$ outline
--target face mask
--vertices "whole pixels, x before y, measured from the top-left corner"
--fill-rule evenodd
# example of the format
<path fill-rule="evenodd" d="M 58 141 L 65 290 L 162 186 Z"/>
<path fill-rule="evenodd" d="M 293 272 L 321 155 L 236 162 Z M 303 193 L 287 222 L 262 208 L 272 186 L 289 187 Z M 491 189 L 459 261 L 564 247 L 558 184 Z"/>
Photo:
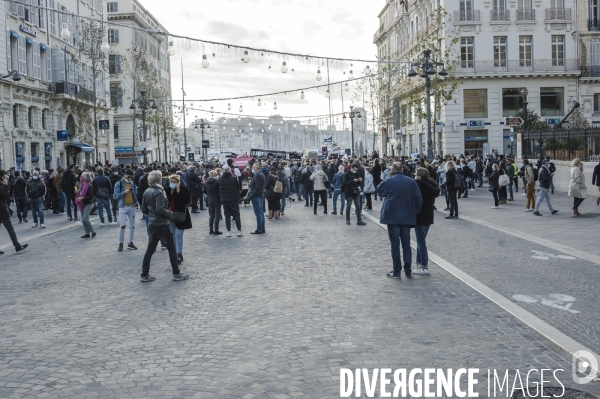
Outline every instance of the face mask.
<path fill-rule="evenodd" d="M 117 176 L 118 174 L 118 172 L 114 172 L 113 175 Z"/>
<path fill-rule="evenodd" d="M 350 171 L 354 174 L 358 173 L 357 172 L 357 171 L 353 169 Z"/>
<path fill-rule="evenodd" d="M 33 180 L 37 180 L 38 178 L 38 176 L 33 176 L 33 178 L 32 176 Z"/>
<path fill-rule="evenodd" d="M 177 184 L 173 183 L 170 183 L 170 188 L 174 190 L 177 188 Z"/>

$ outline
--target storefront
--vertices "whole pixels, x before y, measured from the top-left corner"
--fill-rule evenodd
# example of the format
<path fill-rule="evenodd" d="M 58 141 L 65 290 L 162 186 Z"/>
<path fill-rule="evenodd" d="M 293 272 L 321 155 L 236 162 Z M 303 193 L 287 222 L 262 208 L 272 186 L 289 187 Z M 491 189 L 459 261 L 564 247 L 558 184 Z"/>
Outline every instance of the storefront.
<path fill-rule="evenodd" d="M 488 130 L 466 130 L 464 138 L 464 154 L 467 155 L 483 156 L 487 155 L 488 151 Z"/>

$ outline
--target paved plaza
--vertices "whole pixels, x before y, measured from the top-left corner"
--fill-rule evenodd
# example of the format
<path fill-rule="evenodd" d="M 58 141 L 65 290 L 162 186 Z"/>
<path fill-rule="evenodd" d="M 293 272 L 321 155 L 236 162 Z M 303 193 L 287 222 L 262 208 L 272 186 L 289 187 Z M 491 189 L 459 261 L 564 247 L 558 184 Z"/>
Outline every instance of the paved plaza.
<path fill-rule="evenodd" d="M 254 236 L 255 222 L 251 207 L 241 209 L 244 238 L 208 235 L 207 211 L 193 217 L 194 228 L 185 232 L 183 271 L 192 275 L 190 281 L 172 282 L 166 251 L 156 253 L 150 271 L 158 280 L 144 285 L 139 280 L 146 237 L 144 225 L 138 221 L 135 242 L 140 250 L 117 252 L 118 227 L 95 227 L 98 235 L 94 240 L 81 240 L 82 228 L 64 221 L 64 216 L 47 215 L 46 230 L 31 229 L 27 224 L 15 225 L 21 241 L 31 244 L 27 251 L 17 255 L 9 246 L 0 260 L 0 357 L 0 397 L 13 398 L 180 398 L 335 398 L 340 396 L 340 368 L 473 368 L 498 370 L 565 369 L 557 374 L 564 385 L 600 396 L 600 382 L 575 384 L 571 376 L 571 354 L 440 266 L 430 263 L 431 275 L 398 280 L 384 278 L 392 268 L 387 233 L 377 222 L 381 202 L 376 202 L 366 226 L 346 226 L 343 216 L 315 214 L 296 201 L 280 221 L 267 222 L 267 235 Z M 459 202 L 460 220 L 443 220 L 444 213 L 438 211 L 428 239 L 430 251 L 549 325 L 596 353 L 600 353 L 599 263 L 593 261 L 600 251 L 594 231 L 600 218 L 571 218 L 568 196 L 558 193 L 552 199 L 560 214 L 552 217 L 542 207 L 543 219 L 524 212 L 525 199 L 518 196 L 502 210 L 491 210 L 491 194 L 480 188 Z M 585 201 L 579 212 L 600 214 L 594 198 Z M 581 257 L 546 246 L 551 241 L 586 255 Z M 7 234 L 2 230 L 0 247 L 7 246 Z M 486 383 L 481 384 L 480 397 L 487 397 Z M 535 242 L 522 237 L 537 236 L 547 241 Z"/>

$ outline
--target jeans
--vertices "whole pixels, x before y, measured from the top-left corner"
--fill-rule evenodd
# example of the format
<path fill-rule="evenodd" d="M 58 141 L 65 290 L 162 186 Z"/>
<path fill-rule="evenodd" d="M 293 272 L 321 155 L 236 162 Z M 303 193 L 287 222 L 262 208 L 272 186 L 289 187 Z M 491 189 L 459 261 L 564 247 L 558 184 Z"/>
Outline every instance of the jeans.
<path fill-rule="evenodd" d="M 515 191 L 518 192 L 518 183 L 519 177 L 517 176 L 518 177 L 514 177 L 513 179 L 515 187 Z"/>
<path fill-rule="evenodd" d="M 337 214 L 337 200 L 341 195 L 341 202 L 340 213 L 342 214 L 344 213 L 345 203 L 345 192 L 344 192 L 339 189 L 335 189 L 334 191 L 333 198 L 333 212 Z"/>
<path fill-rule="evenodd" d="M 535 182 L 526 185 L 526 193 L 527 201 L 526 208 L 531 209 L 533 209 L 535 205 Z"/>
<path fill-rule="evenodd" d="M 539 211 L 539 207 L 545 198 L 548 207 L 551 212 L 555 211 L 550 202 L 549 191 L 549 189 L 540 187 L 540 193 L 538 197 L 536 202 L 534 211 L 537 212 Z"/>
<path fill-rule="evenodd" d="M 71 195 L 66 194 L 66 205 L 68 218 L 77 218 L 78 209 L 76 204 L 75 203 L 75 194 L 71 194 Z M 72 205 L 73 210 L 72 212 L 71 207 Z"/>
<path fill-rule="evenodd" d="M 448 191 L 450 214 L 450 216 L 454 216 L 457 217 L 458 215 L 458 205 L 457 196 L 458 190 L 454 189 L 448 190 Z"/>
<path fill-rule="evenodd" d="M 225 219 L 227 231 L 231 231 L 231 216 L 234 220 L 237 228 L 241 232 L 241 224 L 239 208 L 239 203 L 235 202 L 224 202 L 222 204 L 224 212 Z"/>
<path fill-rule="evenodd" d="M 428 267 L 428 251 L 426 242 L 426 238 L 430 227 L 430 225 L 423 225 L 421 226 L 416 226 L 415 229 L 417 244 L 417 256 L 416 263 L 424 267 Z"/>
<path fill-rule="evenodd" d="M 177 228 L 175 223 L 176 222 L 172 221 L 170 223 L 170 227 L 174 238 L 176 249 L 176 253 L 178 254 L 182 254 L 183 248 L 183 240 L 184 230 Z"/>
<path fill-rule="evenodd" d="M 400 244 L 402 247 L 404 266 L 404 270 L 410 270 L 412 261 L 412 251 L 410 245 L 410 226 L 404 225 L 387 225 L 389 238 L 391 246 L 391 254 L 393 262 L 393 270 L 394 274 L 400 274 L 402 270 L 402 262 L 400 256 Z"/>
<path fill-rule="evenodd" d="M 290 182 L 290 194 L 295 194 L 297 192 L 296 189 L 296 184 L 294 180 L 292 179 Z"/>
<path fill-rule="evenodd" d="M 356 209 L 357 221 L 360 221 L 361 219 L 362 203 L 359 195 L 357 195 L 353 197 L 348 197 L 346 200 L 346 220 L 350 220 L 350 213 L 352 205 L 353 201 Z"/>
<path fill-rule="evenodd" d="M 129 219 L 129 238 L 128 243 L 132 243 L 134 235 L 135 229 L 135 217 L 136 209 L 132 206 L 124 206 L 119 209 L 119 222 L 120 226 L 119 235 L 119 243 L 123 245 L 124 241 L 125 230 L 127 223 L 127 219 Z"/>
<path fill-rule="evenodd" d="M 585 199 L 586 198 L 582 198 L 574 197 L 574 208 L 577 209 Z"/>
<path fill-rule="evenodd" d="M 316 214 L 319 200 L 319 198 L 324 207 L 324 212 L 327 212 L 327 190 L 318 190 L 314 191 L 314 211 Z"/>
<path fill-rule="evenodd" d="M 14 200 L 16 206 L 17 214 L 19 221 L 27 219 L 28 209 L 27 197 L 15 197 Z"/>
<path fill-rule="evenodd" d="M 498 191 L 498 187 L 494 187 L 492 193 L 494 200 L 494 206 L 496 206 L 496 208 L 499 204 Z"/>
<path fill-rule="evenodd" d="M 281 198 L 281 205 L 280 207 L 281 213 L 284 213 L 286 205 L 286 197 L 284 194 Z"/>
<path fill-rule="evenodd" d="M 117 220 L 118 202 L 111 195 L 110 200 L 111 204 L 111 208 L 113 216 L 113 220 Z"/>
<path fill-rule="evenodd" d="M 198 209 L 198 204 L 199 198 L 195 196 L 192 196 L 191 198 L 192 212 L 196 212 Z M 202 208 L 202 204 L 201 202 L 201 206 Z"/>
<path fill-rule="evenodd" d="M 19 249 L 21 246 L 18 240 L 12 224 L 10 218 L 5 218 L 7 219 L 0 220 L 0 226 L 3 225 L 7 231 L 12 242 L 15 248 L 15 249 Z"/>
<path fill-rule="evenodd" d="M 58 199 L 58 212 L 62 214 L 63 212 L 64 214 L 65 210 L 66 197 L 64 193 L 65 192 L 59 192 L 57 193 Z"/>
<path fill-rule="evenodd" d="M 307 207 L 308 206 L 312 206 L 313 204 L 313 195 L 314 191 L 313 188 L 306 188 L 305 186 L 304 190 L 304 194 Z"/>
<path fill-rule="evenodd" d="M 296 184 L 297 190 L 297 194 L 299 200 L 301 198 L 303 193 L 304 193 L 304 188 L 301 182 L 297 182 Z"/>
<path fill-rule="evenodd" d="M 372 210 L 372 193 L 365 193 L 366 201 L 366 209 Z"/>
<path fill-rule="evenodd" d="M 179 274 L 180 272 L 178 264 L 176 250 L 172 232 L 169 225 L 149 225 L 148 230 L 149 234 L 148 235 L 149 239 L 147 249 L 143 259 L 142 270 L 141 276 L 143 277 L 148 276 L 149 272 L 151 259 L 156 250 L 159 240 L 167 249 L 169 254 L 169 258 L 172 268 L 173 274 Z"/>
<path fill-rule="evenodd" d="M 470 179 L 465 179 L 467 180 L 464 180 L 462 188 L 463 190 L 464 198 L 468 198 L 469 188 L 469 184 Z"/>
<path fill-rule="evenodd" d="M 481 173 L 477 173 L 477 176 L 479 183 L 478 187 L 482 187 L 483 181 L 483 173 L 479 172 Z"/>
<path fill-rule="evenodd" d="M 513 198 L 513 181 L 514 180 L 510 179 L 510 184 L 507 186 L 508 194 L 510 197 L 511 198 Z"/>
<path fill-rule="evenodd" d="M 104 211 L 103 213 L 104 207 L 106 210 L 108 219 L 111 224 L 113 220 L 110 207 L 109 200 L 108 198 L 100 198 L 96 197 L 96 201 L 98 209 L 98 212 L 101 223 L 105 223 L 104 216 Z"/>
<path fill-rule="evenodd" d="M 219 231 L 220 213 L 221 205 L 219 204 L 212 204 L 214 205 L 209 205 L 209 227 L 210 231 L 215 232 Z"/>
<path fill-rule="evenodd" d="M 39 222 L 40 224 L 44 224 L 43 200 L 41 197 L 40 199 L 36 199 L 30 200 L 30 206 L 32 210 L 33 220 L 36 225 L 38 222 L 38 215 L 39 217 Z"/>
<path fill-rule="evenodd" d="M 262 213 L 262 203 L 263 199 L 258 197 L 257 198 L 253 198 L 251 201 L 254 213 L 256 217 L 257 222 L 257 226 L 256 231 L 264 233 L 265 231 L 265 216 L 263 211 Z"/>
<path fill-rule="evenodd" d="M 93 233 L 93 228 L 89 219 L 92 207 L 92 203 L 84 206 L 82 213 L 82 223 L 84 228 L 85 234 L 89 234 Z"/>

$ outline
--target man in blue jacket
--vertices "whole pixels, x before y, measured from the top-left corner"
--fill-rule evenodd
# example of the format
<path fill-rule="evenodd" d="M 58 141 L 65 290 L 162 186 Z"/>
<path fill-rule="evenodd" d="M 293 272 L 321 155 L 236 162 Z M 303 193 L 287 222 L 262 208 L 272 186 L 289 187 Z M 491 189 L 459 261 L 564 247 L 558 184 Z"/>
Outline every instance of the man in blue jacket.
<path fill-rule="evenodd" d="M 422 206 L 423 201 L 420 191 L 416 182 L 412 179 L 403 175 L 402 166 L 401 162 L 395 162 L 392 167 L 390 178 L 386 179 L 379 184 L 377 191 L 381 198 L 385 198 L 381 211 L 380 218 L 380 223 L 387 225 L 393 263 L 393 271 L 387 274 L 388 278 L 401 279 L 402 264 L 400 256 L 400 242 L 402 246 L 405 276 L 409 278 L 412 277 L 411 265 L 412 261 L 412 253 L 410 245 L 410 229 L 416 226 L 416 218 Z"/>

